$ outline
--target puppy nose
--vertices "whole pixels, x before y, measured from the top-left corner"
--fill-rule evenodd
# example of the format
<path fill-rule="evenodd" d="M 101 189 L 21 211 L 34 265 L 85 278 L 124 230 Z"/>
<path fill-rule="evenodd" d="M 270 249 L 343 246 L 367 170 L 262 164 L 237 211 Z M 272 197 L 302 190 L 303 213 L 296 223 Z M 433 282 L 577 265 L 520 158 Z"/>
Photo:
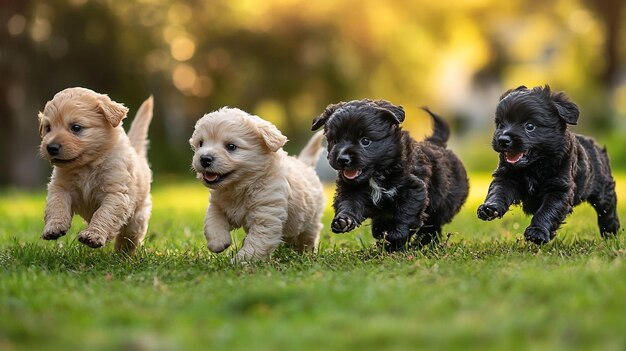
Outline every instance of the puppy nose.
<path fill-rule="evenodd" d="M 210 167 L 214 159 L 211 155 L 202 155 L 200 158 L 200 162 L 202 166 L 206 168 Z"/>
<path fill-rule="evenodd" d="M 351 157 L 347 154 L 340 154 L 337 159 L 337 164 L 338 162 L 339 166 L 344 167 L 349 166 L 351 163 Z"/>
<path fill-rule="evenodd" d="M 512 141 L 511 137 L 507 135 L 500 135 L 497 140 L 500 147 L 507 147 L 511 145 Z"/>
<path fill-rule="evenodd" d="M 53 156 L 57 156 L 59 153 L 61 146 L 60 144 L 54 143 L 50 143 L 52 144 L 48 144 L 46 148 L 49 155 Z"/>

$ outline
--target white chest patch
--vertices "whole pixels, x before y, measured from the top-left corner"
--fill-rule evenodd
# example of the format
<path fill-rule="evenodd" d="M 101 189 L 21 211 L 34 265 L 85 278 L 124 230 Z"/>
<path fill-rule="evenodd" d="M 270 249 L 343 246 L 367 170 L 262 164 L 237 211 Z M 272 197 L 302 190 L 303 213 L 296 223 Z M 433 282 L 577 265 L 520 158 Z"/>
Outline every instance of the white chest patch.
<path fill-rule="evenodd" d="M 380 186 L 372 176 L 369 181 L 370 186 L 371 190 L 371 195 L 373 203 L 378 206 L 380 202 L 383 198 L 385 196 L 392 198 L 397 194 L 397 190 L 394 186 L 390 189 L 385 189 Z"/>

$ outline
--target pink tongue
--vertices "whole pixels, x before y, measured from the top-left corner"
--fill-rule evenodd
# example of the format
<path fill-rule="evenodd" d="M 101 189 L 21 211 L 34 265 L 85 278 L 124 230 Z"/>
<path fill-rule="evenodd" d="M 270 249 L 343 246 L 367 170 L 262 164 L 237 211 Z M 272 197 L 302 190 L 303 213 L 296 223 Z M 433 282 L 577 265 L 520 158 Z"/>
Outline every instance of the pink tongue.
<path fill-rule="evenodd" d="M 212 173 L 204 173 L 204 179 L 209 182 L 215 181 L 219 176 L 218 174 Z"/>
<path fill-rule="evenodd" d="M 360 175 L 361 174 L 361 170 L 343 170 L 343 174 L 345 178 L 350 179 L 354 179 Z"/>
<path fill-rule="evenodd" d="M 514 164 L 518 162 L 524 155 L 523 153 L 513 153 L 507 152 L 506 155 L 506 159 L 508 163 Z"/>

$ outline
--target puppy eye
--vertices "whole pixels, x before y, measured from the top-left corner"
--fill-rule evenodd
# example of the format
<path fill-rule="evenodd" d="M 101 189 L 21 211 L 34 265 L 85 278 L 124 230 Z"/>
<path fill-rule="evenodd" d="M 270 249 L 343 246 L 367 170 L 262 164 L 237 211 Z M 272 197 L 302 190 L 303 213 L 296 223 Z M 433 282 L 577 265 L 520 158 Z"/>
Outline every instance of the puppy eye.
<path fill-rule="evenodd" d="M 203 146 L 203 142 L 201 139 L 198 143 L 198 146 L 199 148 Z"/>
<path fill-rule="evenodd" d="M 360 144 L 364 147 L 366 147 L 370 145 L 371 144 L 371 140 L 367 138 L 363 138 L 360 140 Z"/>
<path fill-rule="evenodd" d="M 496 128 L 499 129 L 500 129 L 502 124 L 501 121 L 496 121 L 495 124 L 496 124 Z"/>
<path fill-rule="evenodd" d="M 49 133 L 51 131 L 51 127 L 48 125 L 47 124 L 44 128 L 44 132 L 47 133 Z"/>
<path fill-rule="evenodd" d="M 83 128 L 82 126 L 77 124 L 72 124 L 70 128 L 72 132 L 76 134 L 77 133 L 79 133 Z"/>
<path fill-rule="evenodd" d="M 228 151 L 235 151 L 237 148 L 237 146 L 231 143 L 230 144 L 226 144 L 225 147 Z"/>
<path fill-rule="evenodd" d="M 526 123 L 525 126 L 525 130 L 529 132 L 531 132 L 535 130 L 536 128 L 534 124 L 530 123 Z"/>

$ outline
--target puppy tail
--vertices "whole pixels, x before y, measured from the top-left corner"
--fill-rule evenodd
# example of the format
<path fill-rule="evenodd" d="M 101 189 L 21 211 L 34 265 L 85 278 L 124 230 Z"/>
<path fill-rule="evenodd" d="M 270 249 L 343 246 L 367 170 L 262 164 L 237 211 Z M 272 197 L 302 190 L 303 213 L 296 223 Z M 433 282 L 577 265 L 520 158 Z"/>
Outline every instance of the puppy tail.
<path fill-rule="evenodd" d="M 152 95 L 147 99 L 145 100 L 138 110 L 129 130 L 127 135 L 132 146 L 141 157 L 146 157 L 148 143 L 147 139 L 148 129 L 153 116 L 153 97 Z"/>
<path fill-rule="evenodd" d="M 314 167 L 317 163 L 320 154 L 322 150 L 322 142 L 324 138 L 324 134 L 323 131 L 318 131 L 309 141 L 299 154 L 298 159 L 310 166 Z"/>
<path fill-rule="evenodd" d="M 450 129 L 448 123 L 439 116 L 434 113 L 426 107 L 421 108 L 428 113 L 432 117 L 434 126 L 433 129 L 433 134 L 425 139 L 428 141 L 445 148 L 450 135 Z"/>

